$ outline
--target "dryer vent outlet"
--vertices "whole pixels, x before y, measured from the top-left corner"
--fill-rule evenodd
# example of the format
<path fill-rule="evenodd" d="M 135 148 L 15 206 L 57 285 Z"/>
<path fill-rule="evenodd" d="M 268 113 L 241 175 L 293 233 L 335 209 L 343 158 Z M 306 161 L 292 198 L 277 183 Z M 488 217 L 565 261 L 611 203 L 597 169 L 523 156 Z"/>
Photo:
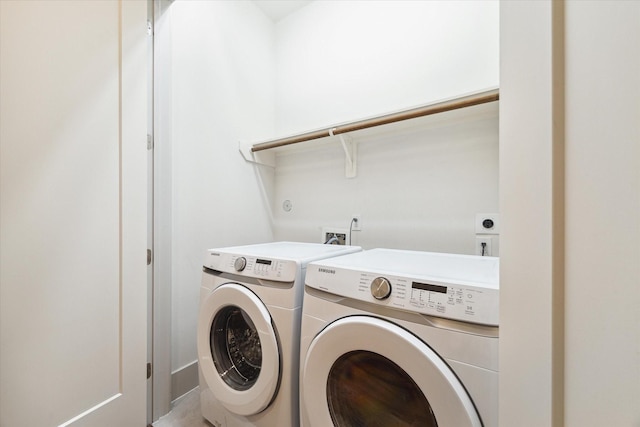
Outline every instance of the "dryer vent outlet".
<path fill-rule="evenodd" d="M 322 243 L 328 244 L 341 245 L 348 245 L 347 238 L 347 230 L 339 229 L 323 228 Z"/>

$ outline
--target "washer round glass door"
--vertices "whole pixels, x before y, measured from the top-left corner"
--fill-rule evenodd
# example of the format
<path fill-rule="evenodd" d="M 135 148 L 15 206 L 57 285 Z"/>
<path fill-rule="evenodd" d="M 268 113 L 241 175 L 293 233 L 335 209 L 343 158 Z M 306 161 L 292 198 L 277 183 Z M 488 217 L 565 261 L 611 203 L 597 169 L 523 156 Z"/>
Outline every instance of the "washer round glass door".
<path fill-rule="evenodd" d="M 210 347 L 214 364 L 218 373 L 228 386 L 239 391 L 247 390 L 255 384 L 259 376 L 262 363 L 262 348 L 258 332 L 250 317 L 242 308 L 235 306 L 229 306 L 222 309 L 215 314 L 210 331 Z"/>
<path fill-rule="evenodd" d="M 410 332 L 390 322 L 378 318 L 366 316 L 350 316 L 335 321 L 320 332 L 311 342 L 302 369 L 303 404 L 312 426 L 357 427 L 407 426 L 442 427 L 450 426 L 463 427 L 482 427 L 478 413 L 469 395 L 451 368 L 427 345 Z"/>
<path fill-rule="evenodd" d="M 252 291 L 242 285 L 232 283 L 221 286 L 212 291 L 201 303 L 198 322 L 197 344 L 201 371 L 215 398 L 231 411 L 240 415 L 250 415 L 258 413 L 265 409 L 273 399 L 278 388 L 280 377 L 280 353 L 277 338 L 268 309 Z"/>

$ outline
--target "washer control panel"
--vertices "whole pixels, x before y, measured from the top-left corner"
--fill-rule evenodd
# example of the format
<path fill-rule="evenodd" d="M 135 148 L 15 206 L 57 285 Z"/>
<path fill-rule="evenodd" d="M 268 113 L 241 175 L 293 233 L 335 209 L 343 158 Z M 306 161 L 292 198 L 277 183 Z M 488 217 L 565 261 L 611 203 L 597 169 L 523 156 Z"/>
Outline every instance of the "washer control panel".
<path fill-rule="evenodd" d="M 206 256 L 204 267 L 214 270 L 238 275 L 246 277 L 250 277 L 273 281 L 288 282 L 292 282 L 296 279 L 297 265 L 296 261 L 286 260 L 280 260 L 269 258 L 211 251 Z"/>
<path fill-rule="evenodd" d="M 381 275 L 380 272 L 367 272 L 316 265 L 312 263 L 308 266 L 305 285 L 342 296 L 402 310 L 421 313 L 429 315 L 487 325 L 499 325 L 499 289 L 494 286 L 488 286 L 481 283 L 457 283 L 423 277 L 411 277 L 388 274 Z"/>

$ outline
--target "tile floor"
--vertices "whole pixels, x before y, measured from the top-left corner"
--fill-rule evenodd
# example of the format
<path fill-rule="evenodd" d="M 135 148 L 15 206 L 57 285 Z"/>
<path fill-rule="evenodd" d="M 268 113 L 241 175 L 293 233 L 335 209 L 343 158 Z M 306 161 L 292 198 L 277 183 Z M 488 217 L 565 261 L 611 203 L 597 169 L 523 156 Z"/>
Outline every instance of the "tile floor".
<path fill-rule="evenodd" d="M 153 427 L 211 427 L 213 426 L 202 417 L 200 407 L 200 399 L 199 388 L 196 388 L 178 399 L 173 404 L 170 412 L 152 424 Z"/>

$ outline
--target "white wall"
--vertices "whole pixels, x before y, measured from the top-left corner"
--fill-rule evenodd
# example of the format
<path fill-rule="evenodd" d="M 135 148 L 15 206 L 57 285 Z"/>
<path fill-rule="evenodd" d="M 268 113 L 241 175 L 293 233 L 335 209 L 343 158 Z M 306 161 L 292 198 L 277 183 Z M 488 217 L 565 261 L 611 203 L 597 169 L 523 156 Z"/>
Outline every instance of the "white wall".
<path fill-rule="evenodd" d="M 401 143 L 387 130 L 369 137 L 360 147 L 359 178 L 346 181 L 342 170 L 342 157 L 332 144 L 321 154 L 327 165 L 312 159 L 317 153 L 296 150 L 279 158 L 277 171 L 244 163 L 236 148 L 239 141 L 256 141 L 276 135 L 277 131 L 313 127 L 410 106 L 497 86 L 497 2 L 314 2 L 274 25 L 250 2 L 175 1 L 171 6 L 171 112 L 159 116 L 166 135 L 172 147 L 171 186 L 171 203 L 172 371 L 178 370 L 196 360 L 195 330 L 202 255 L 206 248 L 274 240 L 319 241 L 321 225 L 348 226 L 346 215 L 362 213 L 365 230 L 358 236 L 360 244 L 472 253 L 473 249 L 473 214 L 497 211 L 497 119 L 495 106 L 480 110 L 468 124 L 458 126 L 446 115 L 404 129 Z M 308 57 L 309 46 L 320 44 L 338 57 L 326 59 L 326 52 Z M 284 215 L 280 206 L 284 197 L 291 198 L 295 206 L 290 215 Z M 360 44 L 360 54 L 352 58 L 352 43 Z M 346 79 L 335 74 L 337 69 L 350 70 Z M 350 95 L 336 103 L 334 91 Z M 346 202 L 338 210 L 333 202 L 336 197 Z M 324 183 L 320 192 L 310 193 L 319 181 Z M 326 65 L 332 61 L 349 62 L 338 67 Z M 451 26 L 451 31 L 443 31 L 443 22 Z M 336 27 L 336 16 L 343 22 Z M 383 27 L 384 42 L 379 36 Z"/>
<path fill-rule="evenodd" d="M 153 371 L 151 417 L 154 420 L 169 412 L 171 407 L 171 372 L 172 326 L 171 322 L 172 268 L 172 169 L 172 92 L 171 15 L 170 10 L 171 0 L 154 1 L 153 76 L 153 135 L 155 142 L 153 153 L 153 208 L 152 235 L 153 255 L 152 270 L 153 291 L 150 296 L 153 301 L 152 323 L 153 333 L 151 346 Z"/>
<path fill-rule="evenodd" d="M 497 87 L 499 59 L 498 32 L 499 26 L 498 1 L 314 1 L 277 24 L 277 133 L 281 135 L 308 130 L 410 107 L 483 89 Z"/>
<path fill-rule="evenodd" d="M 597 2 L 537 2 L 502 2 L 501 15 L 500 205 L 502 214 L 500 393 L 500 424 L 508 426 L 640 426 L 640 249 L 640 47 L 640 3 L 623 1 Z"/>
<path fill-rule="evenodd" d="M 277 156 L 276 193 L 274 200 L 275 236 L 278 240 L 321 241 L 323 225 L 349 229 L 351 214 L 362 214 L 362 231 L 352 233 L 352 243 L 368 248 L 387 247 L 474 254 L 475 244 L 474 218 L 476 213 L 498 212 L 498 135 L 497 105 L 468 111 L 421 119 L 404 125 L 351 134 L 358 143 L 357 178 L 345 179 L 344 154 L 337 138 L 327 143 L 314 141 L 280 151 Z M 279 134 L 323 128 L 342 122 L 393 111 L 499 86 L 498 29 L 499 25 L 498 2 L 317 1 L 310 4 L 277 24 L 277 130 Z M 292 201 L 293 209 L 287 213 L 281 208 L 285 200 Z"/>
<path fill-rule="evenodd" d="M 203 255 L 207 248 L 253 243 L 273 240 L 268 209 L 264 201 L 253 166 L 244 161 L 238 151 L 238 141 L 256 139 L 273 131 L 274 117 L 274 40 L 272 23 L 250 2 L 210 1 L 175 1 L 170 8 L 172 29 L 172 108 L 169 116 L 158 119 L 171 121 L 172 168 L 171 172 L 172 188 L 172 370 L 177 370 L 197 359 L 195 338 Z"/>
<path fill-rule="evenodd" d="M 563 303 L 555 291 L 562 291 L 562 278 L 554 275 L 554 269 L 562 266 L 562 254 L 554 249 L 554 230 L 562 226 L 562 215 L 555 212 L 563 205 L 554 203 L 554 193 L 562 190 L 561 173 L 554 173 L 554 154 L 563 141 L 554 132 L 555 103 L 552 32 L 553 23 L 552 1 L 502 2 L 500 32 L 501 48 L 500 153 L 501 268 L 500 319 L 500 426 L 562 426 L 562 372 L 553 371 L 562 368 L 562 340 L 559 346 L 554 341 L 562 332 L 562 317 Z"/>
<path fill-rule="evenodd" d="M 603 425 L 640 426 L 640 275 L 640 3 L 623 1 L 607 2 L 589 2 L 569 1 L 566 8 L 566 247 L 565 324 L 566 328 L 565 389 L 565 426 Z"/>
<path fill-rule="evenodd" d="M 325 143 L 309 142 L 277 155 L 274 233 L 277 239 L 320 242 L 324 226 L 349 229 L 352 214 L 360 214 L 362 230 L 351 232 L 351 243 L 367 248 L 382 247 L 473 254 L 475 249 L 475 213 L 497 212 L 498 198 L 498 106 L 494 103 L 467 110 L 428 117 L 408 125 L 394 126 L 374 132 L 353 133 L 357 145 L 357 177 L 345 178 L 345 158 L 340 142 L 335 138 Z M 293 207 L 288 213 L 281 206 L 288 199 Z"/>

